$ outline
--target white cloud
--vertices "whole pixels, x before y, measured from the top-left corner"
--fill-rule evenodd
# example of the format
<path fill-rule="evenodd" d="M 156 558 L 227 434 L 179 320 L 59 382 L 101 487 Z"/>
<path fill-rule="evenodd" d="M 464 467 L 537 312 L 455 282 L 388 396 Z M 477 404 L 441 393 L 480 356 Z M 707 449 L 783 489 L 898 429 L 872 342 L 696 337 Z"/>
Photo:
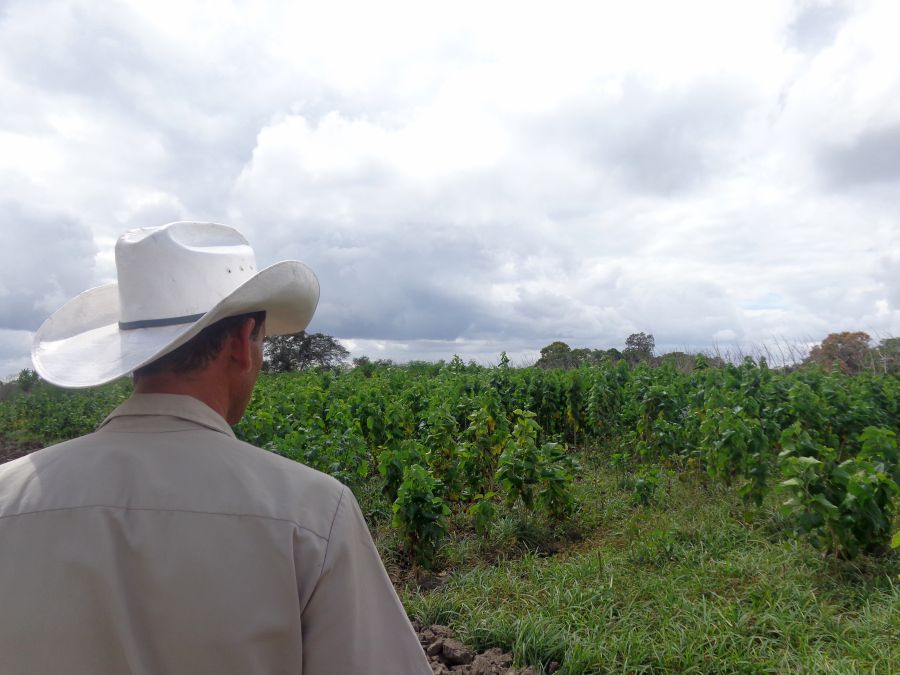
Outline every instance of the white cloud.
<path fill-rule="evenodd" d="M 900 333 L 897 238 L 900 231 L 899 167 L 892 148 L 900 142 L 900 47 L 894 35 L 900 10 L 888 0 L 857 4 L 770 1 L 740 5 L 715 1 L 591 3 L 463 2 L 441 7 L 410 2 L 259 3 L 223 2 L 123 2 L 101 8 L 83 0 L 7 3 L 0 15 L 0 202 L 19 213 L 2 220 L 7 266 L 0 270 L 0 328 L 33 328 L 61 300 L 115 275 L 111 244 L 127 228 L 190 218 L 223 220 L 241 228 L 256 247 L 262 265 L 292 256 L 310 262 L 322 280 L 322 301 L 312 327 L 392 358 L 494 358 L 503 349 L 524 359 L 558 337 L 576 346 L 620 346 L 633 331 L 653 332 L 658 345 L 753 344 L 776 339 L 814 341 L 835 330 L 860 329 L 883 334 Z"/>

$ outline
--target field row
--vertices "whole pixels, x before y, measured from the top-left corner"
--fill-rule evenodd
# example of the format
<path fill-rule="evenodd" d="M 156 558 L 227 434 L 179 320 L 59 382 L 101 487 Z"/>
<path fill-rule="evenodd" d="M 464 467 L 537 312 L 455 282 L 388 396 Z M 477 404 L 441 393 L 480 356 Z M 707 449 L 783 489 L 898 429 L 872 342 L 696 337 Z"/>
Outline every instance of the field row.
<path fill-rule="evenodd" d="M 574 488 L 580 459 L 599 453 L 634 491 L 636 501 L 649 501 L 659 481 L 659 466 L 701 470 L 726 484 L 736 483 L 749 503 L 760 504 L 773 486 L 784 492 L 785 508 L 797 533 L 808 536 L 813 544 L 841 557 L 888 550 L 900 473 L 896 435 L 900 426 L 900 375 L 849 375 L 812 368 L 785 374 L 748 360 L 739 366 L 709 367 L 701 358 L 689 373 L 668 365 L 656 368 L 619 362 L 569 370 L 467 366 L 457 359 L 447 365 L 425 364 L 262 376 L 237 434 L 247 441 L 331 474 L 355 488 L 376 480 L 392 508 L 392 521 L 411 560 L 427 567 L 446 534 L 450 515 L 463 512 L 474 533 L 486 534 L 500 507 L 518 509 L 534 518 L 564 520 L 577 507 Z M 0 438 L 47 443 L 87 433 L 131 390 L 122 382 L 89 392 L 66 392 L 33 382 L 29 393 L 0 403 Z"/>

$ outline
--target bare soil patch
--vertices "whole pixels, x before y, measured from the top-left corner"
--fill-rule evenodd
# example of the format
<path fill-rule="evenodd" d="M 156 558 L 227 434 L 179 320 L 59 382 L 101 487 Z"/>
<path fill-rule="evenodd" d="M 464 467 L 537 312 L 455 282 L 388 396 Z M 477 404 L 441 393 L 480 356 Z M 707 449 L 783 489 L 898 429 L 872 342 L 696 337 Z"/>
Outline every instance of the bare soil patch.
<path fill-rule="evenodd" d="M 437 625 L 426 626 L 415 620 L 413 625 L 435 675 L 448 675 L 452 673 L 464 675 L 537 675 L 537 671 L 531 667 L 517 668 L 512 667 L 512 655 L 495 647 L 479 653 L 468 647 L 455 638 L 454 634 L 447 626 Z M 560 666 L 554 662 L 549 665 L 545 672 L 552 675 Z"/>
<path fill-rule="evenodd" d="M 29 454 L 41 448 L 40 445 L 32 443 L 20 443 L 8 440 L 4 438 L 0 437 L 0 463 L 4 463 L 25 455 Z"/>

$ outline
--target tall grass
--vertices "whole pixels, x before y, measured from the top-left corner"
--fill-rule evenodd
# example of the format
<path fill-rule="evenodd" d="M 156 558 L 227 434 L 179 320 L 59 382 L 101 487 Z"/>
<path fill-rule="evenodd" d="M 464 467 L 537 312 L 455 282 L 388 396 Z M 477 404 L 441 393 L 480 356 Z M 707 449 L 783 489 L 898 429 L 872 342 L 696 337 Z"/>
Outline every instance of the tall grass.
<path fill-rule="evenodd" d="M 562 664 L 562 673 L 817 672 L 893 672 L 900 667 L 900 591 L 898 558 L 862 559 L 854 564 L 836 562 L 788 536 L 772 504 L 748 512 L 732 491 L 707 488 L 701 479 L 680 480 L 670 476 L 658 501 L 649 507 L 635 506 L 630 495 L 596 467 L 585 481 L 593 495 L 580 517 L 596 526 L 589 538 L 554 555 L 534 553 L 457 569 L 440 588 L 420 592 L 411 586 L 402 593 L 410 615 L 427 623 L 448 623 L 476 648 L 498 646 L 511 651 L 517 663 L 546 667 L 552 660 Z"/>

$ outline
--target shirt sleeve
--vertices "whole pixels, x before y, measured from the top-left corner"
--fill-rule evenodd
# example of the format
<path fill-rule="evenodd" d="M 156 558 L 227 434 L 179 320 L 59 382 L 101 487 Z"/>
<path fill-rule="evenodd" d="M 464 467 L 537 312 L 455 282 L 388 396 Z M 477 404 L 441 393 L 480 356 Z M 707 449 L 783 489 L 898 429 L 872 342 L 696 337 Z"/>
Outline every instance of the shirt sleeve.
<path fill-rule="evenodd" d="M 350 490 L 345 487 L 337 508 L 328 541 L 321 574 L 301 617 L 302 632 L 303 675 L 353 674 L 358 673 L 394 675 L 431 675 L 432 671 L 422 648 L 380 559 L 357 502 Z"/>

